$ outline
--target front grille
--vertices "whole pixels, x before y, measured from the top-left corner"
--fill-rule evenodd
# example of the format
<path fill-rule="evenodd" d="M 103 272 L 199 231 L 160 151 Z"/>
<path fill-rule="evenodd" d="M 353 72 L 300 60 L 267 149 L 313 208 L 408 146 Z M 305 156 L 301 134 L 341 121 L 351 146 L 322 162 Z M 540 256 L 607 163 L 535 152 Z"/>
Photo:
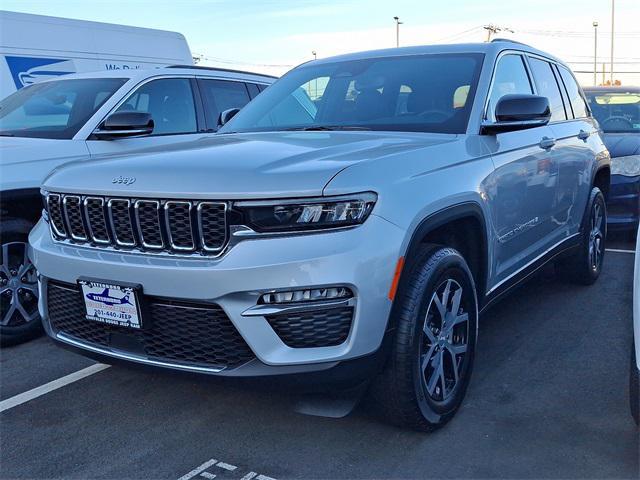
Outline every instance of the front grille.
<path fill-rule="evenodd" d="M 46 202 L 53 236 L 60 240 L 69 240 L 75 243 L 103 247 L 108 246 L 124 250 L 161 251 L 177 253 L 199 253 L 209 255 L 216 255 L 223 251 L 228 242 L 227 205 L 223 202 L 155 199 L 139 199 L 48 193 Z"/>
<path fill-rule="evenodd" d="M 253 359 L 254 354 L 240 335 L 222 309 L 217 305 L 186 304 L 166 299 L 146 296 L 142 299 L 147 308 L 142 320 L 150 325 L 141 330 L 104 324 L 86 319 L 84 306 L 78 286 L 49 281 L 48 285 L 47 306 L 50 325 L 55 333 L 62 333 L 84 343 L 105 348 L 113 348 L 133 354 L 141 355 L 152 360 L 184 364 L 194 366 L 235 368 Z"/>
<path fill-rule="evenodd" d="M 354 311 L 353 307 L 343 307 L 302 313 L 267 316 L 266 318 L 275 332 L 287 346 L 294 348 L 326 347 L 340 345 L 346 340 L 350 332 Z"/>

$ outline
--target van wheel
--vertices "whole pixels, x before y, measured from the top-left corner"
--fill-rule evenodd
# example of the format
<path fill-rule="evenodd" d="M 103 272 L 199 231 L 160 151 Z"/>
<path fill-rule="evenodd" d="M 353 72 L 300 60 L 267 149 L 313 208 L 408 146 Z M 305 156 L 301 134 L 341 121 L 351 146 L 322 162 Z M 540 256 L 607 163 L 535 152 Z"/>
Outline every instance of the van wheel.
<path fill-rule="evenodd" d="M 581 238 L 579 249 L 573 254 L 556 262 L 556 269 L 561 276 L 573 282 L 585 285 L 591 285 L 597 280 L 601 272 L 604 258 L 606 237 L 607 219 L 605 200 L 600 188 L 594 187 L 591 192 L 585 215 L 583 219 Z"/>
<path fill-rule="evenodd" d="M 0 224 L 1 235 L 0 256 L 0 345 L 4 346 L 24 342 L 42 333 L 42 328 L 38 311 L 38 298 L 37 275 L 35 268 L 27 257 L 28 234 L 33 225 L 27 221 L 19 219 L 4 219 Z"/>
<path fill-rule="evenodd" d="M 388 361 L 382 373 L 373 380 L 372 393 L 376 405 L 387 419 L 393 423 L 421 431 L 430 431 L 442 426 L 452 418 L 461 404 L 466 392 L 473 366 L 477 327 L 477 299 L 473 277 L 463 257 L 455 250 L 451 248 L 432 246 L 423 250 L 411 264 L 407 279 L 398 293 L 393 312 L 396 328 L 396 332 Z"/>

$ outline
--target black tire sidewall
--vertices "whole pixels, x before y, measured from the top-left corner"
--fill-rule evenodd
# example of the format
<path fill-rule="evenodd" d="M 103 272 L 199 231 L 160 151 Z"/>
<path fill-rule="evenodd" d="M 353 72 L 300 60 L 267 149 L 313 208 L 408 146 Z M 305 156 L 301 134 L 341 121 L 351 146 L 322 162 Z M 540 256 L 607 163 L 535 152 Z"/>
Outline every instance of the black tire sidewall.
<path fill-rule="evenodd" d="M 0 326 L 0 346 L 6 346 L 21 343 L 41 334 L 43 330 L 42 327 L 40 317 L 38 317 L 30 322 L 22 325 L 14 326 Z M 22 219 L 4 218 L 0 223 L 0 244 L 15 242 L 19 242 L 28 243 L 28 234 L 33 227 L 32 223 Z"/>
<path fill-rule="evenodd" d="M 428 260 L 423 263 L 422 269 L 426 269 L 427 279 L 422 289 L 420 305 L 416 316 L 413 335 L 412 349 L 415 360 L 414 364 L 413 383 L 416 399 L 423 416 L 432 424 L 442 424 L 456 413 L 466 393 L 472 371 L 477 335 L 477 301 L 474 282 L 471 273 L 462 256 L 453 249 L 447 248 L 449 253 L 430 267 Z M 468 349 L 461 375 L 461 380 L 455 388 L 455 393 L 445 402 L 435 402 L 427 393 L 422 382 L 422 374 L 420 366 L 420 344 L 424 320 L 433 293 L 448 277 L 456 280 L 463 289 L 464 302 L 468 305 L 469 321 Z M 442 250 L 435 250 L 429 257 L 440 255 Z"/>
<path fill-rule="evenodd" d="M 599 188 L 594 187 L 591 192 L 585 217 L 583 221 L 583 226 L 581 251 L 579 260 L 581 264 L 580 269 L 583 273 L 586 283 L 592 283 L 596 281 L 602 270 L 606 248 L 607 222 L 606 203 L 603 195 Z M 604 244 L 602 248 L 602 253 L 600 263 L 596 271 L 592 269 L 589 254 L 591 226 L 591 217 L 596 203 L 600 204 L 604 216 L 603 221 L 602 241 Z"/>

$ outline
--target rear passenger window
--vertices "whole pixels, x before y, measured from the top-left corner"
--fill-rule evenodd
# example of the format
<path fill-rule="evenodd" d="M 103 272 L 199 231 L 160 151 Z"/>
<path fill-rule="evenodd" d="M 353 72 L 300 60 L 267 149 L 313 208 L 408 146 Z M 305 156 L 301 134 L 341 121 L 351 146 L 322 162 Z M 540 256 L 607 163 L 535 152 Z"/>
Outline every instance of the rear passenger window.
<path fill-rule="evenodd" d="M 250 96 L 252 99 L 256 97 L 260 92 L 260 91 L 257 85 L 252 83 L 246 83 L 247 88 L 249 91 Z"/>
<path fill-rule="evenodd" d="M 530 64 L 535 83 L 537 87 L 538 95 L 547 97 L 549 101 L 551 112 L 551 121 L 557 121 L 566 120 L 567 118 L 558 84 L 550 63 L 536 58 L 530 58 Z"/>
<path fill-rule="evenodd" d="M 502 57 L 498 63 L 495 72 L 489 101 L 488 116 L 490 120 L 495 120 L 495 109 L 499 99 L 505 95 L 512 94 L 532 94 L 532 90 L 529 78 L 521 56 L 520 55 L 510 54 Z M 456 99 L 454 94 L 454 104 Z"/>
<path fill-rule="evenodd" d="M 588 116 L 588 111 L 584 99 L 580 93 L 579 88 L 573 76 L 566 68 L 559 66 L 559 71 L 567 91 L 573 112 L 574 118 L 583 118 Z"/>
<path fill-rule="evenodd" d="M 213 129 L 217 129 L 219 116 L 223 111 L 233 108 L 243 108 L 250 100 L 249 94 L 244 83 L 232 81 L 199 79 L 200 90 L 204 98 L 206 121 L 209 128 Z"/>

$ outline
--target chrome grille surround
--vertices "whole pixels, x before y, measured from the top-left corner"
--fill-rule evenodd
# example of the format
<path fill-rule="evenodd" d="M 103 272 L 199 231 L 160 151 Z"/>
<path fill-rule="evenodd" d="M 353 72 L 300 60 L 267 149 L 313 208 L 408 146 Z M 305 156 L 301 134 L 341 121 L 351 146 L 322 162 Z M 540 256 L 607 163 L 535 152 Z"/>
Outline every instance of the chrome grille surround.
<path fill-rule="evenodd" d="M 229 244 L 229 229 L 227 220 L 228 206 L 226 202 L 214 201 L 109 197 L 45 192 L 51 232 L 54 240 L 88 247 L 148 253 L 162 253 L 182 255 L 199 255 L 213 257 L 221 255 Z"/>

